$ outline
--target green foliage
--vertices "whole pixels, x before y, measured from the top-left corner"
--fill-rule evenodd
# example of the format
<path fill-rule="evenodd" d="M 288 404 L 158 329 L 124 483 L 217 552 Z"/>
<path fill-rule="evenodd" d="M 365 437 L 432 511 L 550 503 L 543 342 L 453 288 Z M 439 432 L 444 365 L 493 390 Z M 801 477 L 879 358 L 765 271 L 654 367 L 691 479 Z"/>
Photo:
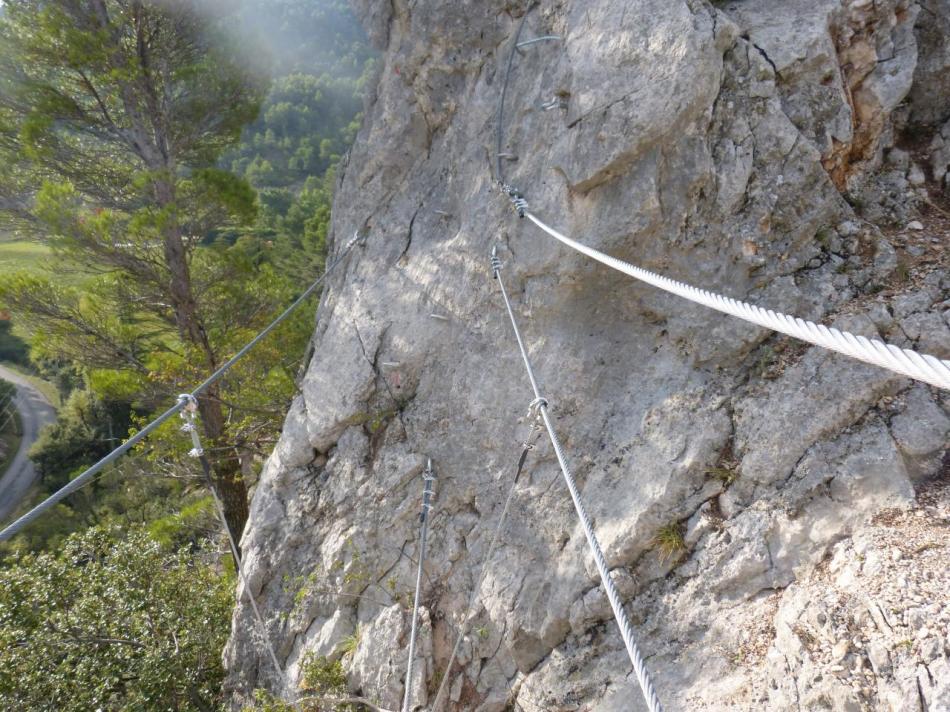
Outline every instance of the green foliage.
<path fill-rule="evenodd" d="M 12 323 L 8 320 L 0 318 L 0 361 L 6 361 L 25 366 L 29 364 L 29 348 L 27 343 L 18 336 L 12 333 Z"/>
<path fill-rule="evenodd" d="M 274 62 L 276 73 L 280 75 L 297 72 L 325 73 L 333 76 L 355 78 L 359 77 L 366 62 L 372 55 L 364 33 L 347 0 L 268 0 L 268 2 L 245 3 L 245 21 L 251 26 L 257 28 L 262 38 L 272 38 L 267 48 Z"/>
<path fill-rule="evenodd" d="M 358 624 L 353 634 L 344 638 L 341 644 L 340 649 L 344 658 L 352 656 L 357 650 L 361 641 L 362 635 L 362 627 Z"/>
<path fill-rule="evenodd" d="M 653 541 L 654 545 L 658 550 L 663 561 L 676 559 L 683 555 L 687 549 L 684 537 L 682 524 L 678 522 L 673 522 L 661 527 L 655 536 Z"/>
<path fill-rule="evenodd" d="M 276 0 L 266 5 L 266 13 L 248 7 L 253 24 L 279 39 L 271 49 L 276 62 L 276 77 L 256 121 L 247 128 L 240 145 L 222 160 L 234 172 L 242 175 L 259 190 L 260 214 L 252 234 L 271 249 L 274 263 L 300 288 L 311 283 L 323 269 L 335 167 L 353 141 L 359 126 L 365 89 L 375 72 L 374 54 L 348 4 L 340 0 L 323 0 L 317 3 L 300 0 Z"/>
<path fill-rule="evenodd" d="M 893 279 L 898 285 L 906 283 L 909 280 L 911 272 L 910 268 L 907 262 L 903 260 L 899 260 L 893 274 Z"/>
<path fill-rule="evenodd" d="M 117 0 L 98 5 L 10 0 L 0 21 L 0 180 L 6 221 L 40 241 L 15 243 L 30 249 L 0 285 L 0 297 L 21 324 L 29 324 L 33 362 L 69 396 L 59 423 L 42 437 L 35 450 L 46 494 L 110 450 L 136 424 L 165 408 L 173 395 L 207 376 L 209 360 L 219 362 L 246 342 L 323 269 L 334 167 L 355 133 L 364 81 L 373 72 L 369 49 L 346 3 L 281 0 L 268 4 L 260 18 L 280 35 L 275 54 L 280 76 L 245 141 L 230 153 L 244 125 L 255 117 L 265 90 L 261 75 L 240 60 L 233 16 L 221 5 L 199 14 L 180 4 L 145 3 L 132 14 Z M 170 422 L 129 465 L 111 470 L 4 551 L 54 546 L 73 530 L 95 519 L 153 521 L 152 534 L 170 545 L 194 541 L 208 526 L 206 506 L 194 497 L 186 480 L 160 480 L 155 472 L 187 477 L 189 467 L 177 463 L 187 444 Z M 294 389 L 296 362 L 309 338 L 310 319 L 306 306 L 232 371 L 220 394 L 226 427 L 222 437 L 245 461 L 266 455 Z M 161 256 L 170 234 L 182 234 L 201 327 L 211 345 L 203 352 L 185 335 L 168 289 L 172 268 Z M 12 341 L 14 356 L 23 361 L 23 345 Z M 262 187 L 260 200 L 245 176 Z M 232 163 L 243 175 L 223 170 Z"/>
<path fill-rule="evenodd" d="M 89 391 L 82 390 L 73 392 L 59 411 L 56 422 L 44 429 L 31 450 L 30 456 L 36 465 L 46 488 L 52 491 L 66 484 L 72 477 L 105 455 L 117 445 L 129 422 L 128 405 L 101 400 Z"/>
<path fill-rule="evenodd" d="M 373 70 L 371 52 L 346 2 L 281 0 L 261 6 L 258 26 L 277 32 L 274 49 L 278 78 L 267 97 L 262 73 L 241 58 L 235 16 L 221 4 L 200 15 L 182 3 L 145 3 L 133 14 L 118 0 L 103 0 L 100 14 L 88 3 L 46 3 L 39 0 L 10 0 L 0 24 L 0 191 L 7 197 L 1 217 L 37 242 L 25 242 L 36 258 L 19 260 L 0 285 L 0 302 L 9 306 L 19 328 L 28 325 L 33 364 L 69 397 L 61 424 L 43 437 L 36 450 L 47 492 L 77 473 L 207 375 L 209 368 L 240 348 L 324 269 L 334 166 L 355 136 L 365 83 Z M 91 521 L 154 521 L 153 535 L 172 545 L 194 542 L 210 526 L 187 478 L 196 474 L 193 463 L 182 458 L 189 445 L 170 421 L 127 464 L 110 471 L 59 508 L 56 521 L 42 522 L 16 541 L 13 551 L 56 545 L 66 534 Z M 229 374 L 216 396 L 223 412 L 218 462 L 239 458 L 245 472 L 254 470 L 269 451 L 295 387 L 294 378 L 312 328 L 312 306 L 305 305 Z M 168 292 L 173 270 L 164 258 L 169 236 L 180 233 L 205 349 L 182 327 L 175 295 Z M 150 66 L 139 52 L 143 36 Z M 40 258 L 53 266 L 39 270 Z"/>
<path fill-rule="evenodd" d="M 61 554 L 25 555 L 0 568 L 0 706 L 4 709 L 54 709 L 65 712 L 101 709 L 174 710 L 207 710 L 220 702 L 223 673 L 219 654 L 228 635 L 233 583 L 185 552 L 169 553 L 139 529 L 127 533 L 96 527 L 68 539 Z"/>
<path fill-rule="evenodd" d="M 240 148 L 229 156 L 231 170 L 244 176 L 257 188 L 279 188 L 298 184 L 310 176 L 321 176 L 337 161 L 352 140 L 353 126 L 362 107 L 360 88 L 354 79 L 295 73 L 276 79 L 257 120 L 248 128 Z"/>
<path fill-rule="evenodd" d="M 148 527 L 148 531 L 151 538 L 168 548 L 181 548 L 189 543 L 195 543 L 195 532 L 203 531 L 212 532 L 216 523 L 213 499 L 210 495 L 204 495 L 185 502 L 180 510 L 154 520 Z"/>
<path fill-rule="evenodd" d="M 341 661 L 315 655 L 311 652 L 306 655 L 301 667 L 301 696 L 297 705 L 291 705 L 263 690 L 255 690 L 255 705 L 245 708 L 243 712 L 357 712 L 357 707 L 353 704 L 334 702 L 349 696 L 345 674 Z"/>
<path fill-rule="evenodd" d="M 303 680 L 303 687 L 306 693 L 315 694 L 346 695 L 347 691 L 346 676 L 340 661 L 335 661 L 309 653 L 305 658 L 301 668 Z M 351 709 L 349 706 L 344 709 Z"/>
<path fill-rule="evenodd" d="M 723 483 L 724 486 L 730 486 L 739 476 L 738 468 L 734 466 L 730 467 L 718 466 L 710 467 L 706 472 L 707 475 L 713 477 Z"/>

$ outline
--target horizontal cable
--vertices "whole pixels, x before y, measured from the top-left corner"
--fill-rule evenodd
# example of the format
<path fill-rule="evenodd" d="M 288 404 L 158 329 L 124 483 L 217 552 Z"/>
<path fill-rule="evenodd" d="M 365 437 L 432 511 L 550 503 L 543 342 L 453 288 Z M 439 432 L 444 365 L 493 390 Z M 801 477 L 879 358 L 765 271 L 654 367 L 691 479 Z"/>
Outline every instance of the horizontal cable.
<path fill-rule="evenodd" d="M 836 329 L 697 288 L 630 264 L 575 241 L 550 227 L 530 212 L 525 211 L 523 215 L 545 232 L 571 248 L 603 264 L 653 286 L 696 303 L 755 324 L 892 371 L 940 388 L 950 390 L 950 361 Z"/>
<path fill-rule="evenodd" d="M 117 460 L 173 416 L 179 413 L 187 403 L 187 399 L 179 401 L 152 421 L 126 441 L 52 495 L 15 521 L 0 532 L 0 541 L 6 541 L 18 533 L 52 507 L 90 482 L 99 471 Z M 197 396 L 222 377 L 255 346 L 278 326 L 316 290 L 362 237 L 358 233 L 346 246 L 341 253 L 312 285 L 276 319 L 188 395 Z"/>

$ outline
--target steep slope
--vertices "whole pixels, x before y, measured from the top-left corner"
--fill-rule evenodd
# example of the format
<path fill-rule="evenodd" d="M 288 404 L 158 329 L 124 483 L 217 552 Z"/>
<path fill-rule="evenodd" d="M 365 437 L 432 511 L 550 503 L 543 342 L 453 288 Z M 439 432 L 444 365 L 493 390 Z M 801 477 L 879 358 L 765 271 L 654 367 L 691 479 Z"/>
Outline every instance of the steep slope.
<path fill-rule="evenodd" d="M 497 552 L 483 581 L 476 578 L 532 422 L 525 415 L 532 397 L 488 262 L 496 244 L 531 356 L 661 696 L 670 709 L 920 709 L 927 701 L 901 665 L 873 666 L 873 683 L 849 686 L 829 670 L 845 658 L 812 659 L 786 622 L 809 608 L 803 588 L 883 510 L 911 509 L 919 484 L 941 473 L 950 427 L 947 395 L 882 370 L 791 341 L 668 296 L 573 254 L 516 216 L 494 183 L 495 128 L 509 48 L 525 11 L 521 5 L 485 0 L 360 2 L 355 4 L 382 56 L 378 85 L 338 186 L 332 225 L 336 251 L 359 230 L 368 236 L 327 288 L 319 309 L 312 361 L 254 497 L 244 544 L 251 581 L 293 682 L 307 653 L 343 659 L 351 688 L 393 710 L 402 698 L 423 464 L 431 456 L 439 480 L 426 566 L 422 638 L 414 705 L 431 705 L 473 587 L 479 585 L 479 612 L 449 684 L 452 710 L 641 710 L 639 692 L 549 445 L 531 451 Z M 947 49 L 929 33 L 925 63 L 918 60 L 917 4 L 906 0 L 706 3 L 702 0 L 545 1 L 529 13 L 522 38 L 558 34 L 515 55 L 503 128 L 506 177 L 551 224 L 599 249 L 692 284 L 948 358 L 946 245 L 927 212 L 923 231 L 883 230 L 857 217 L 845 198 L 904 220 L 928 186 L 915 180 L 916 155 L 893 147 L 905 128 L 932 136 L 950 98 L 940 86 L 913 94 L 920 120 L 907 109 L 916 67 L 932 78 Z M 241 602 L 225 656 L 236 705 L 256 687 L 281 688 L 255 640 L 250 609 Z M 946 624 L 928 642 L 931 701 L 946 691 Z M 927 11 L 950 17 L 947 2 L 929 2 Z M 861 596 L 856 577 L 840 585 Z"/>

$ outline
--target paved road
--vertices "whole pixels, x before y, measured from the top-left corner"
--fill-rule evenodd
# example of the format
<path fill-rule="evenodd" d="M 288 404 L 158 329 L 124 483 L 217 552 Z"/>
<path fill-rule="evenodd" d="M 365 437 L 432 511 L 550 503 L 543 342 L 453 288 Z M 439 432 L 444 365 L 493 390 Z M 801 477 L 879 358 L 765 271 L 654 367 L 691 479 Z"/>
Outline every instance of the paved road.
<path fill-rule="evenodd" d="M 0 480 L 0 522 L 4 521 L 16 508 L 38 476 L 27 454 L 43 426 L 55 420 L 55 410 L 41 393 L 26 380 L 16 373 L 0 365 L 0 378 L 14 384 L 18 388 L 14 403 L 19 412 L 23 426 L 23 435 L 19 449 L 15 455 L 12 463 Z"/>

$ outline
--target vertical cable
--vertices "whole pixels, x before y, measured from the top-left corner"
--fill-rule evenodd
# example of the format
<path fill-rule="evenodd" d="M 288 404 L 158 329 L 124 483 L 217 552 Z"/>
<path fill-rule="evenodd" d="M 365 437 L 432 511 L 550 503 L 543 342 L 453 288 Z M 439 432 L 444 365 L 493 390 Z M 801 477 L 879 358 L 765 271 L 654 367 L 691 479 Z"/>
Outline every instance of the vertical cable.
<path fill-rule="evenodd" d="M 242 584 L 245 595 L 251 605 L 254 616 L 259 627 L 263 642 L 272 664 L 285 688 L 288 688 L 283 669 L 279 663 L 263 617 L 257 605 L 244 572 L 242 559 L 235 538 L 227 521 L 223 505 L 215 487 L 209 462 L 202 446 L 195 422 L 198 401 L 191 394 L 184 394 L 179 397 L 179 403 L 184 403 L 181 416 L 187 422 L 181 429 L 191 436 L 193 448 L 188 455 L 199 459 L 207 486 L 211 493 L 217 514 L 225 530 L 238 575 Z"/>
<path fill-rule="evenodd" d="M 428 525 L 428 514 L 431 507 L 431 499 L 433 495 L 432 485 L 435 479 L 432 469 L 431 459 L 429 459 L 424 474 L 424 482 L 423 501 L 420 516 L 421 529 L 414 603 L 412 612 L 410 637 L 402 712 L 409 712 L 413 668 L 417 631 L 418 610 L 420 605 L 424 557 L 425 559 Z"/>

